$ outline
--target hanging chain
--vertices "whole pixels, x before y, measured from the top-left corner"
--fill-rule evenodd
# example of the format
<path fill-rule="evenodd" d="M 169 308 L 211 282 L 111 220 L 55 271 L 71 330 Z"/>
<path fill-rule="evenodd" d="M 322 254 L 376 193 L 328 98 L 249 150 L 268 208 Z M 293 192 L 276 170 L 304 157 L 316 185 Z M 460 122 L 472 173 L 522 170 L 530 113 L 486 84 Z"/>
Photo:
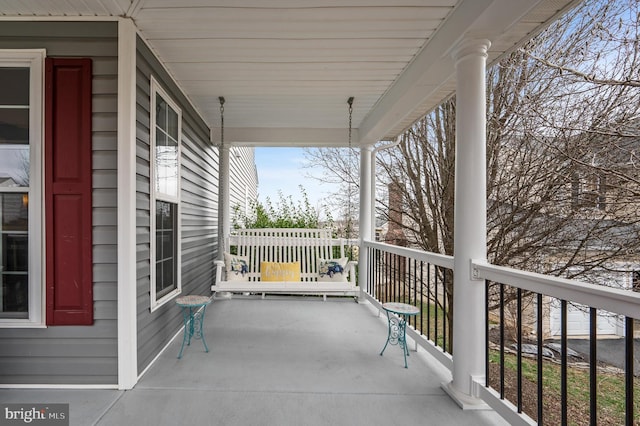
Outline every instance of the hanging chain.
<path fill-rule="evenodd" d="M 351 96 L 348 100 L 349 109 L 348 110 L 349 117 L 348 132 L 348 143 L 350 150 L 352 147 L 352 120 L 353 106 L 353 102 L 354 98 Z"/>
<path fill-rule="evenodd" d="M 348 255 L 350 259 L 352 259 L 351 246 L 350 237 L 351 239 L 352 215 L 352 187 L 351 162 L 349 160 L 348 169 L 348 197 L 346 233 L 346 238 L 349 245 L 349 250 Z M 348 143 L 349 153 L 348 157 L 350 160 L 353 158 L 352 139 L 352 118 L 354 97 L 349 97 L 347 102 L 349 106 L 348 109 Z"/>
<path fill-rule="evenodd" d="M 224 105 L 225 101 L 224 97 L 220 96 L 219 98 L 220 106 L 221 127 L 221 148 L 224 144 Z"/>

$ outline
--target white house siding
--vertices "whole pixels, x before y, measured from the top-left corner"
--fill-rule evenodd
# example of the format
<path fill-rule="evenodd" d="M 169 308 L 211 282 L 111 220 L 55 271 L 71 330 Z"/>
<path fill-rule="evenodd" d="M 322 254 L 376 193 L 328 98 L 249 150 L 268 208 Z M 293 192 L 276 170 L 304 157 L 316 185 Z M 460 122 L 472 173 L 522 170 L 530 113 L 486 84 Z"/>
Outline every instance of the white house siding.
<path fill-rule="evenodd" d="M 253 201 L 257 200 L 258 182 L 257 172 L 255 162 L 255 149 L 252 147 L 233 147 L 230 151 L 230 201 L 231 213 L 233 214 L 237 206 L 240 213 L 245 214 Z"/>
<path fill-rule="evenodd" d="M 92 124 L 93 178 L 93 275 L 94 326 L 58 326 L 36 329 L 14 329 L 0 328 L 0 384 L 89 384 L 112 385 L 117 383 L 117 254 L 116 237 L 117 115 L 117 24 L 112 22 L 13 22 L 3 21 L 0 25 L 0 49 L 22 49 L 45 48 L 49 57 L 90 57 L 93 62 L 93 109 Z"/>
<path fill-rule="evenodd" d="M 179 309 L 172 300 L 152 312 L 150 308 L 150 162 L 149 126 L 150 120 L 150 76 L 154 77 L 182 110 L 181 203 L 182 294 L 210 294 L 210 287 L 214 278 L 213 264 L 217 242 L 218 158 L 218 151 L 209 140 L 209 129 L 193 109 L 188 101 L 143 41 L 138 38 L 137 47 L 137 132 L 137 186 L 136 190 L 137 212 L 137 299 L 138 373 L 142 372 L 182 325 L 182 317 Z"/>
<path fill-rule="evenodd" d="M 599 272 L 593 270 L 588 276 L 581 279 L 592 283 L 617 288 L 631 290 L 631 277 L 629 271 L 637 269 L 637 265 L 628 263 L 606 265 L 608 270 Z M 576 304 L 568 304 L 567 309 L 567 334 L 570 336 L 585 336 L 589 334 L 590 328 L 590 313 L 588 308 L 584 306 Z M 599 310 L 597 312 L 597 332 L 599 336 L 611 336 L 615 335 L 620 336 L 624 336 L 624 322 L 622 317 L 610 312 Z M 551 299 L 550 304 L 550 334 L 555 337 L 561 335 L 561 304 L 559 300 L 555 299 Z"/>

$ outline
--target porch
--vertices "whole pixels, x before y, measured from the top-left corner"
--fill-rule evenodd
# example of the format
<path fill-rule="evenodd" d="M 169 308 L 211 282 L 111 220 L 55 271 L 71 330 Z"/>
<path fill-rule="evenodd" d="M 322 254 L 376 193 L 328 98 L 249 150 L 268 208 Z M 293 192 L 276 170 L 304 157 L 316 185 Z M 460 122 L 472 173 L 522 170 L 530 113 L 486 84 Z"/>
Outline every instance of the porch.
<path fill-rule="evenodd" d="M 83 1 L 50 2 L 61 10 L 22 11 L 22 2 L 4 18 L 20 23 L 31 15 L 43 25 L 58 15 L 65 31 L 73 17 L 89 28 L 97 18 L 118 24 L 109 27 L 108 59 L 97 58 L 95 117 L 112 119 L 95 130 L 95 159 L 107 152 L 107 166 L 96 160 L 94 192 L 110 202 L 96 199 L 95 279 L 97 324 L 71 336 L 91 350 L 94 342 L 82 340 L 106 329 L 107 351 L 88 351 L 84 361 L 88 379 L 95 379 L 93 366 L 104 365 L 107 355 L 117 372 L 117 390 L 0 390 L 0 399 L 9 402 L 70 402 L 73 424 L 124 424 L 131 418 L 138 424 L 204 424 L 298 423 L 375 424 L 404 421 L 451 424 L 496 424 L 500 421 L 493 412 L 462 410 L 441 390 L 443 381 L 461 406 L 491 404 L 513 423 L 522 401 L 520 389 L 514 407 L 503 402 L 506 377 L 501 373 L 495 392 L 481 385 L 488 373 L 488 313 L 489 283 L 499 283 L 500 292 L 490 295 L 504 299 L 505 285 L 521 300 L 520 291 L 560 299 L 563 312 L 572 301 L 589 307 L 594 316 L 599 309 L 625 317 L 628 341 L 632 343 L 633 319 L 640 319 L 640 296 L 486 265 L 485 120 L 485 69 L 490 64 L 551 21 L 574 1 L 450 0 L 445 6 L 377 7 L 357 0 L 353 8 L 300 6 L 290 0 L 259 9 L 246 2 L 236 7 L 186 2 L 144 0 L 109 3 L 111 7 L 85 17 Z M 362 296 L 400 298 L 453 312 L 441 288 L 430 295 L 431 275 L 422 281 L 426 263 L 455 272 L 456 316 L 420 344 L 429 349 L 411 355 L 408 371 L 403 368 L 401 352 L 393 347 L 379 357 L 387 326 L 371 307 L 350 301 L 319 303 L 308 300 L 237 300 L 215 302 L 209 309 L 206 330 L 212 352 L 205 355 L 197 342 L 177 361 L 179 337 L 152 363 L 157 350 L 165 344 L 158 331 L 177 327 L 177 308 L 170 302 L 156 309 L 154 274 L 154 232 L 153 155 L 151 86 L 157 76 L 184 108 L 184 226 L 180 237 L 182 264 L 204 266 L 204 271 L 184 267 L 184 293 L 208 288 L 194 279 L 208 280 L 207 259 L 224 254 L 223 240 L 229 226 L 234 158 L 231 149 L 261 146 L 351 146 L 360 150 L 360 259 Z M 407 250 L 381 248 L 411 262 L 378 252 L 373 240 L 375 155 L 382 141 L 394 140 L 413 121 L 455 91 L 458 101 L 455 260 Z M 64 386 L 66 376 L 52 381 L 49 357 L 82 366 L 59 327 L 5 332 L 11 352 L 7 370 L 20 363 L 42 375 L 33 379 L 27 368 L 17 373 L 44 385 Z M 73 46 L 55 46 L 66 35 L 51 41 L 24 38 L 52 56 L 96 55 Z M 567 344 L 563 344 L 560 399 L 567 424 Z M 626 416 L 630 424 L 634 418 L 633 369 L 627 368 Z M 20 37 L 6 29 L 5 49 L 30 48 Z M 346 128 L 345 99 L 355 95 L 354 122 Z M 33 323 L 44 326 L 43 309 L 36 303 Z M 38 351 L 25 350 L 24 337 L 39 341 Z M 285 10 L 296 28 L 283 27 L 280 18 Z M 51 32 L 41 25 L 30 29 L 39 37 Z M 504 361 L 507 344 L 502 337 L 498 356 Z M 40 302 L 41 283 L 34 279 L 33 292 Z M 633 345 L 628 343 L 625 357 L 633 363 Z M 523 339 L 520 331 L 516 348 L 520 358 Z M 595 387 L 598 371 L 592 362 L 591 375 Z M 447 353 L 447 343 L 455 347 L 455 359 Z M 379 22 L 389 26 L 389 34 L 382 32 Z M 118 86 L 104 90 L 104 80 Z M 591 343 L 595 355 L 596 328 Z M 227 98 L 225 120 L 222 94 Z M 504 314 L 499 315 L 504 336 Z M 590 398 L 597 407 L 595 390 Z"/>
<path fill-rule="evenodd" d="M 207 308 L 205 331 L 210 353 L 205 353 L 199 340 L 186 349 L 182 361 L 176 358 L 183 334 L 178 335 L 132 390 L 0 390 L 0 400 L 5 402 L 70 403 L 70 425 L 120 425 L 127 424 L 150 425 L 165 424 L 270 425 L 303 424 L 307 425 L 344 424 L 354 425 L 395 424 L 496 425 L 507 424 L 493 411 L 461 410 L 441 388 L 441 383 L 451 381 L 451 373 L 421 348 L 416 352 L 412 343 L 408 369 L 403 368 L 402 352 L 396 347 L 389 347 L 381 358 L 379 353 L 386 336 L 386 319 L 372 304 L 358 304 L 351 298 L 332 298 L 324 303 L 320 297 L 270 297 L 265 300 L 255 297 L 235 297 L 231 300 L 217 300 Z"/>

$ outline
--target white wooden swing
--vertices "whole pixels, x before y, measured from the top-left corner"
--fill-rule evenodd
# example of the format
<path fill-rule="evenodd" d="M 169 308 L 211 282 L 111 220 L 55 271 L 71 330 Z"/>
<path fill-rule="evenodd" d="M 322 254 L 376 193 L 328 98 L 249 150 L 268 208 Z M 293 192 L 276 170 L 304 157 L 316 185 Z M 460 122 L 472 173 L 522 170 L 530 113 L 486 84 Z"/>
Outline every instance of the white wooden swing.
<path fill-rule="evenodd" d="M 301 294 L 328 295 L 357 296 L 359 291 L 356 280 L 356 262 L 346 260 L 345 251 L 347 240 L 332 238 L 329 230 L 319 229 L 267 228 L 263 229 L 240 229 L 228 238 L 228 243 L 224 245 L 231 250 L 226 255 L 226 261 L 216 260 L 216 280 L 211 289 L 215 292 L 248 293 L 267 294 Z M 300 268 L 300 281 L 263 281 L 265 262 L 272 264 L 292 264 Z M 233 260 L 238 267 L 232 267 Z"/>
<path fill-rule="evenodd" d="M 326 295 L 351 296 L 359 296 L 356 273 L 356 262 L 348 260 L 345 251 L 346 245 L 352 243 L 347 239 L 333 239 L 330 230 L 319 229 L 263 228 L 265 229 L 239 229 L 225 239 L 225 260 L 215 260 L 216 272 L 215 283 L 211 286 L 212 291 L 218 293 L 244 293 L 271 294 L 287 294 L 322 295 L 326 301 Z M 349 111 L 349 146 L 351 149 L 351 124 L 353 97 L 348 99 Z M 267 273 L 267 269 L 282 272 L 284 279 L 272 280 L 272 274 Z M 224 98 L 221 97 L 221 138 L 223 138 L 223 108 Z M 296 268 L 298 273 L 290 274 Z M 289 279 L 293 275 L 295 279 Z"/>

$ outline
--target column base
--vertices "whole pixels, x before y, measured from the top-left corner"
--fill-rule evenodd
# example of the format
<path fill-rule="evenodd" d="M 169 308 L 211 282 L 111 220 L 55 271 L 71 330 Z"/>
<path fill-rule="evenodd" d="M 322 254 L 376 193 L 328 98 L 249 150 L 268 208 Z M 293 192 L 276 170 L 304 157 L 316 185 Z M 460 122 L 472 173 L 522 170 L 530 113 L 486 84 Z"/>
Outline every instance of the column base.
<path fill-rule="evenodd" d="M 441 387 L 450 397 L 458 406 L 464 410 L 492 410 L 492 408 L 481 399 L 461 392 L 453 387 L 452 382 L 447 383 L 443 382 L 441 385 Z"/>

